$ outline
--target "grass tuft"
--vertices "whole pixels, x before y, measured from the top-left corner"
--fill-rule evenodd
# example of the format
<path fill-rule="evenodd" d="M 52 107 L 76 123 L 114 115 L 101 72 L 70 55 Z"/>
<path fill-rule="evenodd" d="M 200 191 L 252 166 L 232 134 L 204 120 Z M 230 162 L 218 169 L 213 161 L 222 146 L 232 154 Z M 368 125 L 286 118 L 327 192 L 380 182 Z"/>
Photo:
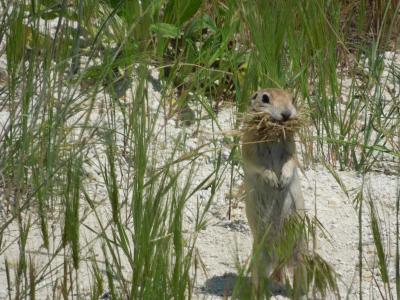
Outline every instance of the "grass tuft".
<path fill-rule="evenodd" d="M 268 141 L 276 141 L 280 139 L 286 139 L 287 137 L 291 137 L 298 132 L 307 125 L 307 119 L 303 116 L 306 114 L 302 113 L 298 114 L 295 118 L 282 122 L 276 121 L 271 118 L 267 113 L 250 112 L 244 115 L 243 120 L 244 126 L 242 130 L 244 132 L 249 132 L 254 134 L 256 139 L 261 142 Z"/>

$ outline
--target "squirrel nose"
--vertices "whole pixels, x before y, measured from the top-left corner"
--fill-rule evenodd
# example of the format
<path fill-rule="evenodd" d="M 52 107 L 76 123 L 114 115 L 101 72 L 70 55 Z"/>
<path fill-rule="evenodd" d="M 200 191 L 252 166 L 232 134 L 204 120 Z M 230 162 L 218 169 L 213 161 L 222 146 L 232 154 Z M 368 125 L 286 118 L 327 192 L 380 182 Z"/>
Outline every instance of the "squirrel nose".
<path fill-rule="evenodd" d="M 290 117 L 291 116 L 291 112 L 289 111 L 285 111 L 281 113 L 281 114 L 283 121 L 287 121 Z"/>

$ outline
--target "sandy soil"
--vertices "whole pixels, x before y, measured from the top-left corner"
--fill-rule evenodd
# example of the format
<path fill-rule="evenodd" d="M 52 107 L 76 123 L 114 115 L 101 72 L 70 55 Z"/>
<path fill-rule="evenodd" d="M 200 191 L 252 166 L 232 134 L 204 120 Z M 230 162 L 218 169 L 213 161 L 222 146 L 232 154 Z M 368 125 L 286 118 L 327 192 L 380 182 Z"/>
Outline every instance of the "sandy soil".
<path fill-rule="evenodd" d="M 395 205 L 398 193 L 399 177 L 372 172 L 363 177 L 352 171 L 336 171 L 338 176 L 344 185 L 347 195 L 334 177 L 322 164 L 318 163 L 304 170 L 301 176 L 302 185 L 307 211 L 310 216 L 316 216 L 330 236 L 325 239 L 320 231 L 316 251 L 333 266 L 338 276 L 338 283 L 341 297 L 354 299 L 359 297 L 358 259 L 359 255 L 358 248 L 359 243 L 358 236 L 359 225 L 358 214 L 353 201 L 357 192 L 363 190 L 368 199 L 372 199 L 379 213 L 379 218 L 387 245 L 388 254 L 388 261 L 391 261 L 390 277 L 394 287 L 395 223 Z M 206 268 L 206 275 L 199 271 L 198 285 L 199 297 L 207 299 L 219 299 L 229 294 L 237 272 L 235 264 L 238 259 L 244 266 L 247 261 L 251 252 L 252 239 L 245 215 L 243 201 L 239 199 L 241 194 L 242 174 L 239 166 L 233 174 L 236 198 L 230 200 L 234 207 L 231 213 L 231 219 L 228 218 L 230 177 L 225 179 L 210 210 L 209 222 L 207 227 L 200 235 L 197 246 Z M 369 208 L 368 203 L 363 203 L 363 223 L 364 269 L 362 283 L 363 296 L 367 299 L 374 299 L 382 297 L 373 280 L 380 281 L 375 248 L 370 230 Z M 226 107 L 219 115 L 220 124 L 226 125 L 231 120 L 232 110 Z M 204 164 L 196 176 L 201 178 L 201 174 L 207 174 L 212 168 L 212 164 Z M 276 298 L 285 298 L 280 295 Z M 203 128 L 208 128 L 205 123 Z"/>
<path fill-rule="evenodd" d="M 373 199 L 378 210 L 388 253 L 387 259 L 391 262 L 390 277 L 392 284 L 394 279 L 395 205 L 398 194 L 399 180 L 396 176 L 370 172 L 364 178 L 351 171 L 336 171 L 348 192 L 347 196 L 334 177 L 322 164 L 316 163 L 304 170 L 301 179 L 308 214 L 317 217 L 330 235 L 329 240 L 320 235 L 318 239 L 317 250 L 334 268 L 338 274 L 340 293 L 343 298 L 355 299 L 358 295 L 358 235 L 359 225 L 358 214 L 352 201 L 356 192 L 362 190 Z M 248 259 L 251 251 L 252 239 L 244 212 L 244 204 L 241 199 L 242 172 L 240 166 L 234 166 L 232 180 L 229 172 L 225 173 L 224 180 L 218 190 L 207 216 L 208 226 L 200 233 L 197 244 L 198 250 L 205 267 L 206 273 L 199 269 L 195 292 L 198 299 L 221 299 L 224 294 L 229 294 L 237 273 L 235 265 L 237 258 L 243 266 Z M 179 134 L 187 133 L 186 150 L 191 151 L 203 144 L 205 153 L 198 159 L 198 167 L 194 175 L 192 183 L 194 187 L 213 171 L 215 159 L 214 149 L 221 150 L 224 163 L 228 158 L 231 148 L 223 141 L 224 134 L 233 128 L 235 117 L 234 108 L 227 104 L 219 113 L 217 119 L 221 129 L 210 119 L 205 119 L 200 122 L 200 126 L 193 126 L 186 128 L 176 126 L 175 120 L 171 120 L 166 123 L 162 117 L 157 121 L 158 142 L 153 145 L 168 152 Z M 362 219 L 363 225 L 364 263 L 368 266 L 364 271 L 362 279 L 362 292 L 366 300 L 380 298 L 379 290 L 373 283 L 375 279 L 379 282 L 379 273 L 372 235 L 370 231 L 368 207 L 365 202 Z M 0 299 L 7 298 L 4 261 L 5 257 L 15 267 L 17 245 L 15 241 L 18 233 L 15 226 L 10 226 L 6 233 L 3 243 L 11 246 L 0 256 Z M 88 191 L 103 201 L 107 195 L 98 171 L 98 166 L 86 166 Z M 34 228 L 29 239 L 29 252 L 35 257 L 38 267 L 46 262 L 46 254 L 41 252 L 40 243 L 41 238 L 38 228 Z M 196 208 L 199 202 L 206 201 L 211 194 L 210 189 L 204 189 L 195 194 L 190 200 L 186 209 L 186 226 L 190 227 L 190 216 Z M 62 275 L 62 269 L 55 267 L 63 259 L 61 254 L 60 259 L 56 259 L 50 269 L 54 274 L 42 283 L 39 291 L 39 300 L 51 293 L 51 281 Z M 153 104 L 152 113 L 157 110 L 157 101 L 161 95 L 150 87 L 149 98 Z M 60 237 L 59 220 L 53 220 L 55 240 L 50 244 L 55 248 Z M 84 288 L 89 266 L 82 263 L 81 287 Z M 105 118 L 99 113 L 93 116 L 92 124 L 101 124 Z M 110 210 L 105 203 L 100 209 L 105 219 L 110 217 Z M 7 112 L 0 112 L 0 132 L 8 116 Z M 83 231 L 82 235 L 83 245 L 91 240 L 91 233 Z M 83 222 L 96 229 L 94 217 L 90 216 Z M 101 157 L 101 149 L 93 150 L 90 155 Z M 232 204 L 231 219 L 227 218 L 230 200 Z M 231 180 L 233 185 L 233 196 L 229 198 Z M 6 220 L 7 216 L 3 214 L 0 220 L 1 224 Z M 122 126 L 121 116 L 117 116 L 119 124 Z"/>

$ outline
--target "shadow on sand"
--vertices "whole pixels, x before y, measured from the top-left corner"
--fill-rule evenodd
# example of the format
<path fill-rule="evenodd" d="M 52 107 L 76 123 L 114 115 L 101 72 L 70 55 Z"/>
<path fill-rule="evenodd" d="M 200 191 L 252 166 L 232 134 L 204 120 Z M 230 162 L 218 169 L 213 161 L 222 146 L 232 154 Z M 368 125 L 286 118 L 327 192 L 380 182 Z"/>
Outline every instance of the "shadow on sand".
<path fill-rule="evenodd" d="M 239 280 L 238 274 L 232 273 L 226 273 L 221 276 L 214 276 L 206 281 L 204 285 L 201 289 L 203 294 L 206 294 L 227 297 L 231 296 L 236 284 Z M 288 292 L 285 286 L 276 283 L 272 283 L 269 285 L 269 289 L 272 295 L 277 295 L 288 296 Z M 251 291 L 251 277 L 245 277 L 241 279 L 241 290 L 246 294 Z M 241 294 L 243 292 L 238 292 Z"/>

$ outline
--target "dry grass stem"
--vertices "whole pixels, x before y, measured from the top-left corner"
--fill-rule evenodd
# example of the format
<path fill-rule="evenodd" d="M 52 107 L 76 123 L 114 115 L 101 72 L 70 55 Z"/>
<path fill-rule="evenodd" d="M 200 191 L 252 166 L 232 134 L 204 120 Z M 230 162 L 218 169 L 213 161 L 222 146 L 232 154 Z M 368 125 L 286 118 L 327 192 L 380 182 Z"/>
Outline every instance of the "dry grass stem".
<path fill-rule="evenodd" d="M 285 139 L 292 136 L 296 133 L 308 123 L 307 121 L 306 114 L 303 112 L 299 113 L 296 118 L 288 120 L 284 122 L 274 121 L 269 115 L 265 113 L 254 112 L 250 112 L 243 115 L 243 123 L 242 134 L 246 132 L 250 132 L 257 133 L 257 139 L 260 141 L 276 141 L 281 139 Z"/>

